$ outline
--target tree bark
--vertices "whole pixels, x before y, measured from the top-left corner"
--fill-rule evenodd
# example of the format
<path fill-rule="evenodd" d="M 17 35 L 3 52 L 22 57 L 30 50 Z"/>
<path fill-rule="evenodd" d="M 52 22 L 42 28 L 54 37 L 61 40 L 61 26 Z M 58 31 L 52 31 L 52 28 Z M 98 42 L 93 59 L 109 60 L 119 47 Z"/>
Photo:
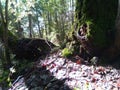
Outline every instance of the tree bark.
<path fill-rule="evenodd" d="M 29 37 L 32 38 L 33 37 L 32 32 L 32 23 L 31 14 L 28 15 L 29 23 L 29 28 L 30 32 L 29 33 Z"/>
<path fill-rule="evenodd" d="M 89 47 L 89 45 L 87 46 L 85 42 L 84 44 L 88 47 L 93 49 L 87 50 L 89 49 L 87 48 L 85 48 L 85 50 L 91 53 L 91 51 L 92 50 L 93 50 L 92 52 L 94 52 L 93 55 L 97 55 L 95 54 L 97 53 L 101 55 L 104 53 L 102 52 L 110 51 L 111 46 L 118 48 L 113 50 L 113 47 L 111 51 L 108 56 L 110 55 L 110 53 L 113 54 L 113 51 L 117 53 L 119 53 L 120 45 L 120 40 L 119 42 L 120 36 L 120 19 L 118 19 L 118 17 L 116 21 L 117 11 L 118 7 L 118 0 L 86 0 L 77 0 L 76 3 L 76 22 L 76 28 L 75 32 L 78 32 L 83 24 L 87 24 L 87 31 L 86 35 L 87 39 L 87 43 L 91 44 Z M 115 26 L 115 21 L 117 22 Z M 83 47 L 85 46 L 82 43 Z M 118 15 L 119 17 L 119 14 Z"/>
<path fill-rule="evenodd" d="M 120 0 L 118 2 L 118 12 L 116 20 L 116 33 L 115 42 L 115 46 L 120 49 Z"/>
<path fill-rule="evenodd" d="M 18 42 L 16 44 L 16 45 L 12 51 L 13 51 L 13 52 L 16 56 L 16 58 L 21 59 L 25 59 L 32 60 L 36 59 L 36 61 L 39 57 L 44 56 L 47 54 L 51 53 L 49 52 L 56 46 L 54 44 L 46 40 L 42 39 L 36 39 L 25 38 L 18 40 Z"/>
<path fill-rule="evenodd" d="M 108 58 L 109 56 L 109 59 L 114 60 L 114 58 L 118 57 L 120 54 L 120 0 L 118 0 L 118 7 L 117 11 L 118 9 L 117 14 L 115 25 L 116 32 L 115 33 L 115 39 L 112 46 L 108 49 L 106 53 L 107 53 L 107 55 L 105 54 Z"/>
<path fill-rule="evenodd" d="M 42 38 L 43 36 L 41 29 L 40 22 L 38 17 L 38 13 L 37 15 L 37 24 L 39 33 L 39 37 Z"/>
<path fill-rule="evenodd" d="M 23 38 L 24 36 L 23 32 L 23 28 L 21 27 L 21 23 L 22 22 L 18 21 L 17 26 L 17 35 L 19 39 Z"/>
<path fill-rule="evenodd" d="M 3 38 L 2 36 L 3 40 L 3 41 L 5 48 L 5 55 L 4 60 L 5 58 L 5 64 L 10 65 L 11 65 L 10 57 L 8 43 L 8 0 L 6 0 L 5 5 L 5 18 L 2 11 L 2 5 L 0 0 L 0 12 L 2 20 L 2 25 L 3 29 L 2 27 L 3 31 L 3 36 L 2 34 Z"/>

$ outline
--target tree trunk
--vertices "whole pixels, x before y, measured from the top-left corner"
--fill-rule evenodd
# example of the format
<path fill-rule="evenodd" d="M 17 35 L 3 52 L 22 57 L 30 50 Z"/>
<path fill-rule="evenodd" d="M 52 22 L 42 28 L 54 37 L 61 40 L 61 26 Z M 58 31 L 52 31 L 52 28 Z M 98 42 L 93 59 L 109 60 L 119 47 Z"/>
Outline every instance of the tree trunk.
<path fill-rule="evenodd" d="M 32 38 L 32 22 L 31 18 L 32 18 L 31 14 L 28 15 L 29 22 L 29 26 L 30 32 L 29 33 L 29 37 Z"/>
<path fill-rule="evenodd" d="M 116 48 L 117 46 L 120 50 L 120 0 L 118 2 L 118 12 L 116 20 L 116 31 L 117 29 L 116 33 L 115 44 Z"/>
<path fill-rule="evenodd" d="M 37 24 L 39 33 L 39 37 L 42 38 L 43 36 L 41 29 L 39 18 L 37 13 Z"/>
<path fill-rule="evenodd" d="M 116 28 L 115 37 L 114 43 L 111 47 L 111 48 L 108 49 L 107 53 L 107 57 L 109 57 L 109 59 L 113 59 L 118 56 L 120 55 L 120 0 L 118 0 L 118 10 L 115 24 L 115 30 Z M 106 55 L 106 54 L 105 53 L 105 55 Z"/>
<path fill-rule="evenodd" d="M 19 39 L 23 38 L 24 36 L 23 32 L 23 28 L 21 27 L 21 23 L 22 22 L 18 21 L 17 26 L 17 35 Z"/>
<path fill-rule="evenodd" d="M 49 10 L 47 13 L 47 19 L 48 25 L 47 23 L 48 29 L 48 33 L 50 36 L 51 32 L 51 16 Z"/>
<path fill-rule="evenodd" d="M 7 65 L 11 65 L 10 57 L 8 45 L 8 0 L 6 0 L 5 5 L 5 18 L 3 15 L 2 9 L 2 5 L 0 1 L 0 14 L 2 19 L 2 23 L 3 35 L 1 35 L 3 39 L 2 38 L 5 48 L 5 55 L 4 60 L 5 58 L 4 64 Z M 6 66 L 5 65 L 5 67 L 6 67 Z"/>
<path fill-rule="evenodd" d="M 73 25 L 74 21 L 74 0 L 71 1 L 72 13 L 71 11 L 72 15 L 71 18 L 72 16 L 72 24 L 70 25 Z"/>
<path fill-rule="evenodd" d="M 117 23 L 117 25 L 116 23 L 117 28 L 115 28 L 115 22 L 117 14 L 118 2 L 118 0 L 77 0 L 76 3 L 76 22 L 76 27 L 77 27 L 75 32 L 78 32 L 80 30 L 81 26 L 85 24 L 87 25 L 86 29 L 87 29 L 86 35 L 85 36 L 87 37 L 86 42 L 82 43 L 81 43 L 86 51 L 93 55 L 102 55 L 105 50 L 106 53 L 106 49 L 108 52 L 110 47 L 111 49 L 111 46 L 114 46 L 120 49 L 120 41 L 118 41 L 120 38 L 120 27 L 118 27 L 120 23 L 118 23 L 118 20 L 120 21 L 118 18 Z M 118 50 L 115 52 L 119 52 L 119 50 Z M 117 34 L 116 32 L 117 30 Z M 115 39 L 114 37 L 115 35 Z"/>

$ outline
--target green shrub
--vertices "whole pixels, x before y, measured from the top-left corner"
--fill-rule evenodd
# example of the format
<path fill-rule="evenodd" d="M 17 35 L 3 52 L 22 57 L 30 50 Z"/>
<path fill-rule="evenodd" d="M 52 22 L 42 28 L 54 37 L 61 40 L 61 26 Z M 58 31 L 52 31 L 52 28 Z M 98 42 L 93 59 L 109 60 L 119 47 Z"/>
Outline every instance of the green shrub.
<path fill-rule="evenodd" d="M 68 49 L 69 48 L 64 48 L 62 51 L 62 56 L 65 57 L 69 57 L 73 54 L 72 50 Z"/>

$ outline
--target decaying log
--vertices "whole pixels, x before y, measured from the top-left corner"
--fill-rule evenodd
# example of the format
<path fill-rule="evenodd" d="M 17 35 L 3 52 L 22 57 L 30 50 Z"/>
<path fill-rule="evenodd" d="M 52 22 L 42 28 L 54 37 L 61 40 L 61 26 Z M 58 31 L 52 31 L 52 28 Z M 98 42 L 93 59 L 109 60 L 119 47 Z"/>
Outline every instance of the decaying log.
<path fill-rule="evenodd" d="M 55 48 L 55 45 L 49 41 L 42 39 L 33 39 L 26 38 L 22 39 L 18 40 L 19 41 L 15 44 L 17 45 L 14 45 L 14 50 L 12 50 L 13 52 L 16 56 L 16 58 L 21 59 L 31 59 L 29 60 L 37 59 L 41 56 L 45 55 L 49 53 L 51 52 L 49 51 L 51 51 L 54 46 Z"/>

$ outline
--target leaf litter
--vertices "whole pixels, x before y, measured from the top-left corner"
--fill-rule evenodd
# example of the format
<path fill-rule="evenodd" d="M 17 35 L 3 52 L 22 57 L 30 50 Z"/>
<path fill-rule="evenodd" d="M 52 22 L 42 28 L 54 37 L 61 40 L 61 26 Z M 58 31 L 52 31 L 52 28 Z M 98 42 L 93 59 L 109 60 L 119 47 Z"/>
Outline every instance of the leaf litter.
<path fill-rule="evenodd" d="M 78 61 L 73 62 L 73 61 L 66 58 L 61 57 L 58 52 L 57 54 L 53 54 L 48 56 L 43 60 L 40 59 L 35 63 L 34 68 L 31 72 L 27 73 L 26 75 L 20 76 L 15 80 L 9 90 L 120 90 L 120 70 L 116 69 L 111 66 L 105 66 L 107 67 L 102 66 L 98 66 L 90 65 L 83 64 L 83 60 L 81 59 L 76 60 Z M 20 77 L 22 78 L 19 78 Z"/>

